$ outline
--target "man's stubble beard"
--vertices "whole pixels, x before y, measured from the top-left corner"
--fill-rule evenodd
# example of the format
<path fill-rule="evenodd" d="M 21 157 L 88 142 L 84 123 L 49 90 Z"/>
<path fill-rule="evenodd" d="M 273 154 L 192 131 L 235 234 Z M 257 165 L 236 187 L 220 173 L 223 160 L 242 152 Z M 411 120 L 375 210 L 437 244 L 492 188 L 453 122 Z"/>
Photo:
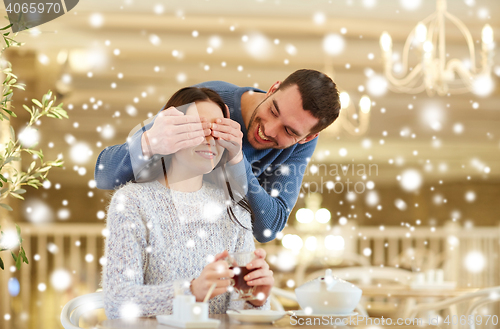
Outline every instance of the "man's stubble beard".
<path fill-rule="evenodd" d="M 251 129 L 253 124 L 255 120 L 256 115 L 259 108 L 265 101 L 275 93 L 278 91 L 275 91 L 274 93 L 268 96 L 260 103 L 257 106 L 254 110 L 250 119 L 247 129 L 247 139 L 248 141 L 252 146 L 253 147 L 258 150 L 273 149 L 285 149 L 295 144 L 290 145 L 285 147 L 255 147 L 250 141 L 250 135 L 252 135 L 252 138 L 258 146 L 260 146 L 260 145 L 255 139 L 255 137 L 253 131 L 255 129 Z M 273 141 L 275 145 L 279 144 L 274 141 Z M 259 123 L 260 125 L 260 121 L 259 119 Z"/>

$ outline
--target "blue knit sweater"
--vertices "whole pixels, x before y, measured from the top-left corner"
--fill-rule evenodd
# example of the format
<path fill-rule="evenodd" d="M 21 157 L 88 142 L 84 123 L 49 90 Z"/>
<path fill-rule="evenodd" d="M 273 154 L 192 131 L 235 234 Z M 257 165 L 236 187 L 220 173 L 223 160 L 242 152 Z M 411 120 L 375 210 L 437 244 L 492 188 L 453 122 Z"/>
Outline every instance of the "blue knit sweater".
<path fill-rule="evenodd" d="M 255 214 L 255 220 L 253 224 L 253 233 L 258 242 L 267 242 L 273 240 L 278 232 L 282 231 L 287 221 L 289 215 L 297 200 L 308 160 L 312 155 L 317 143 L 317 138 L 304 144 L 297 144 L 282 150 L 273 149 L 257 150 L 252 147 L 247 138 L 247 130 L 244 124 L 241 111 L 241 97 L 246 91 L 265 92 L 251 87 L 241 87 L 221 81 L 211 81 L 196 85 L 196 87 L 205 87 L 216 91 L 222 98 L 229 108 L 231 119 L 239 123 L 244 134 L 242 147 L 244 155 L 244 166 L 234 166 L 236 170 L 246 171 L 248 187 L 247 196 Z M 147 161 L 142 158 L 141 138 L 142 132 L 153 126 L 151 122 L 128 139 L 128 143 L 108 147 L 103 150 L 98 157 L 95 169 L 95 180 L 99 189 L 113 189 L 125 183 L 134 179 L 134 172 L 145 165 Z"/>

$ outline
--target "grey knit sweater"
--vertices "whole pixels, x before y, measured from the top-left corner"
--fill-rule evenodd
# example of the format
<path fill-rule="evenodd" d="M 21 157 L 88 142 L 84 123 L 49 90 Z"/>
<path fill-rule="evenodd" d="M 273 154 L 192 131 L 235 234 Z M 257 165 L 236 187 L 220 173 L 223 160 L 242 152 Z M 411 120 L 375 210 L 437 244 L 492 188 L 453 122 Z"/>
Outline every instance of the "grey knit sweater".
<path fill-rule="evenodd" d="M 106 263 L 103 270 L 102 281 L 106 316 L 111 319 L 133 314 L 137 316 L 151 316 L 172 313 L 172 300 L 174 296 L 174 282 L 178 280 L 191 280 L 199 276 L 203 268 L 213 260 L 213 256 L 225 250 L 232 252 L 251 251 L 255 249 L 252 231 L 245 230 L 231 221 L 227 213 L 223 191 L 204 181 L 202 188 L 195 192 L 181 192 L 170 190 L 157 181 L 145 183 L 130 183 L 119 189 L 114 195 L 108 209 L 107 224 L 109 234 L 106 240 Z M 209 313 L 224 313 L 229 308 L 241 309 L 253 307 L 249 304 L 239 301 L 233 301 L 235 292 L 228 292 L 210 299 Z M 250 215 L 238 207 L 234 207 L 235 214 L 244 227 L 251 228 Z M 269 309 L 269 299 L 266 304 L 258 309 Z"/>

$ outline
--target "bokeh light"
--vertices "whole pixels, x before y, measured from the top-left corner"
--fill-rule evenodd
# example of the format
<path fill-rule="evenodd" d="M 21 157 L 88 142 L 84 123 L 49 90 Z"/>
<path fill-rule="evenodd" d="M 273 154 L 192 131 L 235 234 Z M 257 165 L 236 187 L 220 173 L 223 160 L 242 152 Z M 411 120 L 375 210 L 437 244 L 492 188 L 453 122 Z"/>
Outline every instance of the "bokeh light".
<path fill-rule="evenodd" d="M 288 249 L 295 251 L 299 251 L 303 246 L 303 241 L 301 237 L 297 235 L 293 234 L 287 234 L 283 237 L 282 241 L 282 245 L 287 249 Z"/>
<path fill-rule="evenodd" d="M 317 238 L 313 236 L 311 236 L 307 238 L 305 242 L 305 248 L 310 251 L 313 251 L 317 249 Z"/>
<path fill-rule="evenodd" d="M 20 141 L 22 146 L 28 148 L 35 146 L 39 141 L 40 139 L 40 135 L 37 129 L 30 127 L 26 127 L 19 133 L 18 137 Z"/>
<path fill-rule="evenodd" d="M 467 191 L 465 195 L 465 200 L 470 203 L 474 202 L 476 199 L 476 193 L 473 191 Z"/>
<path fill-rule="evenodd" d="M 89 20 L 90 25 L 95 28 L 99 28 L 103 26 L 104 22 L 104 17 L 102 14 L 98 13 L 95 13 L 90 15 Z"/>
<path fill-rule="evenodd" d="M 90 147 L 87 143 L 83 142 L 78 142 L 71 146 L 70 151 L 70 157 L 73 162 L 77 164 L 83 164 L 88 163 L 93 153 Z"/>
<path fill-rule="evenodd" d="M 340 251 L 344 250 L 345 246 L 345 242 L 343 237 L 339 235 L 328 235 L 325 237 L 324 244 L 326 249 L 336 251 Z"/>
<path fill-rule="evenodd" d="M 149 40 L 151 44 L 155 46 L 159 46 L 161 44 L 161 40 L 158 35 L 154 34 L 152 34 L 149 36 Z"/>
<path fill-rule="evenodd" d="M 277 268 L 284 272 L 287 272 L 293 270 L 297 264 L 297 257 L 292 251 L 288 250 L 281 250 L 276 257 L 274 264 Z"/>
<path fill-rule="evenodd" d="M 368 78 L 366 85 L 367 90 L 370 95 L 378 97 L 378 96 L 382 96 L 386 94 L 388 89 L 388 82 L 386 78 L 384 76 L 375 74 Z"/>
<path fill-rule="evenodd" d="M 8 229 L 4 231 L 3 230 L 3 235 L 0 236 L 0 245 L 1 249 L 5 249 L 9 250 L 14 248 L 18 246 L 19 244 L 19 239 L 16 230 L 12 229 Z"/>
<path fill-rule="evenodd" d="M 403 8 L 407 10 L 412 11 L 420 7 L 422 0 L 400 0 L 400 3 Z"/>
<path fill-rule="evenodd" d="M 326 22 L 326 18 L 325 14 L 321 12 L 318 12 L 313 15 L 313 22 L 318 25 L 321 25 L 325 23 Z"/>
<path fill-rule="evenodd" d="M 15 297 L 19 295 L 20 289 L 20 284 L 17 278 L 13 277 L 8 280 L 8 291 L 10 296 Z"/>
<path fill-rule="evenodd" d="M 405 211 L 407 209 L 407 205 L 405 201 L 401 199 L 396 199 L 394 203 L 396 207 L 397 208 L 402 211 Z"/>
<path fill-rule="evenodd" d="M 379 204 L 380 203 L 380 199 L 379 194 L 375 191 L 369 191 L 366 195 L 365 200 L 366 204 L 371 207 L 373 207 Z"/>
<path fill-rule="evenodd" d="M 24 211 L 25 216 L 30 222 L 35 223 L 40 223 L 49 222 L 54 219 L 54 215 L 52 209 L 44 202 L 38 199 L 30 199 L 26 201 Z"/>
<path fill-rule="evenodd" d="M 305 208 L 300 208 L 296 213 L 296 218 L 299 223 L 310 223 L 313 221 L 314 217 L 314 213 L 311 209 Z"/>
<path fill-rule="evenodd" d="M 323 42 L 323 50 L 329 55 L 335 56 L 341 54 L 344 50 L 345 46 L 345 42 L 343 37 L 341 35 L 337 34 L 333 33 L 335 34 L 329 34 L 324 37 Z"/>
<path fill-rule="evenodd" d="M 473 93 L 478 96 L 484 97 L 490 95 L 493 91 L 495 86 L 494 83 L 493 79 L 488 75 L 480 75 L 474 80 L 473 85 Z"/>
<path fill-rule="evenodd" d="M 315 219 L 320 223 L 325 223 L 329 222 L 331 218 L 331 214 L 329 210 L 325 208 L 320 208 L 322 209 L 317 210 L 315 214 Z"/>
<path fill-rule="evenodd" d="M 58 291 L 63 291 L 69 288 L 71 284 L 71 277 L 70 273 L 66 270 L 62 269 L 58 269 L 53 272 L 50 277 L 50 281 L 53 288 Z"/>
<path fill-rule="evenodd" d="M 484 269 L 486 265 L 486 260 L 484 256 L 481 252 L 477 251 L 469 251 L 471 252 L 467 253 L 464 259 L 464 263 L 465 267 L 469 272 L 474 273 L 481 273 Z"/>
<path fill-rule="evenodd" d="M 249 55 L 258 60 L 263 60 L 267 59 L 271 56 L 273 52 L 272 43 L 265 35 L 258 33 L 253 33 L 247 36 L 247 41 L 243 44 L 245 49 Z"/>
<path fill-rule="evenodd" d="M 421 187 L 423 180 L 422 176 L 420 172 L 414 169 L 406 169 L 401 175 L 401 179 L 399 182 L 402 189 L 408 192 L 412 192 L 416 191 Z"/>

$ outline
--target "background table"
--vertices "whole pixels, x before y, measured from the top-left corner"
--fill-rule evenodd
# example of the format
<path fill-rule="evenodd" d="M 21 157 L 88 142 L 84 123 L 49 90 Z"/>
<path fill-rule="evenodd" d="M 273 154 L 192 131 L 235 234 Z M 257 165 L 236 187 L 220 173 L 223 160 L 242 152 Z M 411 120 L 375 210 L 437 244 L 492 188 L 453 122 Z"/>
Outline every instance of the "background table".
<path fill-rule="evenodd" d="M 411 287 L 403 285 L 381 285 L 380 287 L 371 285 L 357 285 L 363 291 L 362 296 L 365 297 L 383 297 L 406 298 L 426 298 L 430 297 L 439 298 L 447 298 L 456 297 L 468 293 L 474 292 L 478 290 L 477 288 L 464 288 L 442 289 L 437 288 L 431 289 L 412 289 Z"/>
<path fill-rule="evenodd" d="M 253 324 L 245 324 L 229 319 L 228 315 L 224 314 L 218 314 L 216 315 L 210 315 L 210 318 L 222 320 L 218 329 L 253 329 L 257 327 L 259 329 L 284 328 L 293 328 L 302 327 L 312 329 L 334 328 L 330 325 L 291 325 L 296 322 L 289 317 L 289 314 L 272 324 L 263 324 L 259 325 Z M 102 329 L 166 329 L 177 328 L 166 325 L 159 324 L 155 318 L 136 318 L 138 319 L 129 320 L 122 319 L 106 320 L 98 324 L 97 328 Z M 337 326 L 337 328 L 354 328 L 365 329 L 382 328 L 384 327 L 398 329 L 398 328 L 413 329 L 438 329 L 441 327 L 426 325 L 422 326 L 412 325 L 407 326 L 387 325 L 385 326 L 365 325 L 364 322 L 356 326 L 346 325 L 348 326 Z M 395 318 L 392 322 L 395 323 Z"/>

